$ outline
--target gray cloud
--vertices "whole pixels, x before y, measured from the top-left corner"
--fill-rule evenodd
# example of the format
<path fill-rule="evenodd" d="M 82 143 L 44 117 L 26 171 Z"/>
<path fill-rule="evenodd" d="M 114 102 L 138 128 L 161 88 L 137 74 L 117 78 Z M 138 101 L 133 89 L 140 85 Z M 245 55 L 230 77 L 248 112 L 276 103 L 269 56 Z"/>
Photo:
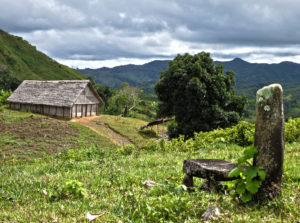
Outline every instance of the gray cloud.
<path fill-rule="evenodd" d="M 225 1 L 219 0 L 167 0 L 163 1 L 155 0 L 129 0 L 125 1 L 109 0 L 50 0 L 46 1 L 34 0 L 0 0 L 1 4 L 0 13 L 0 28 L 11 33 L 21 36 L 52 57 L 65 60 L 111 60 L 121 58 L 156 58 L 171 57 L 179 53 L 189 52 L 194 53 L 202 50 L 211 51 L 215 57 L 226 59 L 232 57 L 240 56 L 246 59 L 261 58 L 268 55 L 272 58 L 281 58 L 285 59 L 289 57 L 300 62 L 299 50 L 300 40 L 300 33 L 298 21 L 300 21 L 300 3 L 296 0 L 266 0 L 262 1 L 256 0 L 249 1 L 229 0 Z"/>

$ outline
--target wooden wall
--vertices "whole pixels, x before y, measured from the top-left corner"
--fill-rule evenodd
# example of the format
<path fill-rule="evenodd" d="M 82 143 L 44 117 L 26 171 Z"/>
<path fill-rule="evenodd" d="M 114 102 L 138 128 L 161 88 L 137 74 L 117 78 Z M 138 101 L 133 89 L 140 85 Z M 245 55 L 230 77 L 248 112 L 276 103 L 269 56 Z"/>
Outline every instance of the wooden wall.
<path fill-rule="evenodd" d="M 71 108 L 65 107 L 60 107 L 44 105 L 36 105 L 28 104 L 14 103 L 10 103 L 10 108 L 12 109 L 26 111 L 36 113 L 53 116 L 56 117 L 68 119 L 71 119 Z"/>
<path fill-rule="evenodd" d="M 72 108 L 72 118 L 77 118 L 89 116 L 95 116 L 99 114 L 99 104 L 75 104 Z"/>

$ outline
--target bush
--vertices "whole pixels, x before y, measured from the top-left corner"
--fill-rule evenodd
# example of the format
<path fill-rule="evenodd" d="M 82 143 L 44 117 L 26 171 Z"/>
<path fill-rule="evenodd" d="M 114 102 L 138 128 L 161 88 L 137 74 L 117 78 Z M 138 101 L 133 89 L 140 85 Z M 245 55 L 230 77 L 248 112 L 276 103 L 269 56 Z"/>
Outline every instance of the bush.
<path fill-rule="evenodd" d="M 288 122 L 285 123 L 285 142 L 289 143 L 296 142 L 300 140 L 300 118 L 295 118 L 297 119 L 289 119 Z"/>
<path fill-rule="evenodd" d="M 230 128 L 220 129 L 215 130 L 208 132 L 203 132 L 195 133 L 194 140 L 195 138 L 195 142 L 198 147 L 207 147 L 204 145 L 215 143 L 238 144 L 236 145 L 243 146 L 248 146 L 254 143 L 254 124 L 249 123 L 244 121 L 240 121 L 237 125 Z"/>
<path fill-rule="evenodd" d="M 7 99 L 12 93 L 13 92 L 9 91 L 0 90 L 0 106 L 3 105 L 7 104 Z"/>

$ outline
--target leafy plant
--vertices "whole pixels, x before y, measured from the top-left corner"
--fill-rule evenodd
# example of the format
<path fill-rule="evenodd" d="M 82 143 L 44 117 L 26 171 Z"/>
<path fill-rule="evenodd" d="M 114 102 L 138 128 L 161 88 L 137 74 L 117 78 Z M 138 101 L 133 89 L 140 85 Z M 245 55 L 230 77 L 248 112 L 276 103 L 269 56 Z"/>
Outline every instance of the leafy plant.
<path fill-rule="evenodd" d="M 83 183 L 79 181 L 75 180 L 67 180 L 65 184 L 64 191 L 63 189 L 64 194 L 69 195 L 71 195 L 75 197 L 87 197 L 87 191 L 84 187 L 83 189 Z"/>
<path fill-rule="evenodd" d="M 251 161 L 248 160 L 252 159 L 258 153 L 258 149 L 253 146 L 252 146 L 244 150 L 244 155 L 238 159 L 238 167 L 237 167 L 230 171 L 229 175 L 227 176 L 232 177 L 238 177 L 240 178 L 236 180 L 232 186 L 235 188 L 235 197 L 236 195 L 245 203 L 246 203 L 252 200 L 254 195 L 257 193 L 261 185 L 261 182 L 265 180 L 266 174 L 261 167 L 255 166 L 252 165 Z"/>
<path fill-rule="evenodd" d="M 6 104 L 7 104 L 7 99 L 12 93 L 13 92 L 9 91 L 0 90 L 0 106 Z"/>
<path fill-rule="evenodd" d="M 117 153 L 124 155 L 129 155 L 133 153 L 135 149 L 135 146 L 132 144 L 127 144 L 129 145 L 125 145 L 117 148 Z"/>

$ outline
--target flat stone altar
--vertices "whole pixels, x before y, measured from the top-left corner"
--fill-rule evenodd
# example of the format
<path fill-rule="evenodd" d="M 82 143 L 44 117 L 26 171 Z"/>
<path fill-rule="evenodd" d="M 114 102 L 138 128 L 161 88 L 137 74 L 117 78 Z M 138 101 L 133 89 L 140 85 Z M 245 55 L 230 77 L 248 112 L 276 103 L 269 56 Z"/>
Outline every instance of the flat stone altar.
<path fill-rule="evenodd" d="M 206 179 L 213 182 L 218 181 L 229 181 L 234 179 L 236 178 L 232 178 L 228 177 L 229 172 L 233 169 L 237 167 L 237 164 L 235 163 L 228 162 L 223 160 L 213 159 L 186 159 L 188 160 L 184 160 L 183 167 L 183 172 L 186 174 L 183 183 L 188 187 L 193 187 L 193 177 L 205 178 Z"/>

